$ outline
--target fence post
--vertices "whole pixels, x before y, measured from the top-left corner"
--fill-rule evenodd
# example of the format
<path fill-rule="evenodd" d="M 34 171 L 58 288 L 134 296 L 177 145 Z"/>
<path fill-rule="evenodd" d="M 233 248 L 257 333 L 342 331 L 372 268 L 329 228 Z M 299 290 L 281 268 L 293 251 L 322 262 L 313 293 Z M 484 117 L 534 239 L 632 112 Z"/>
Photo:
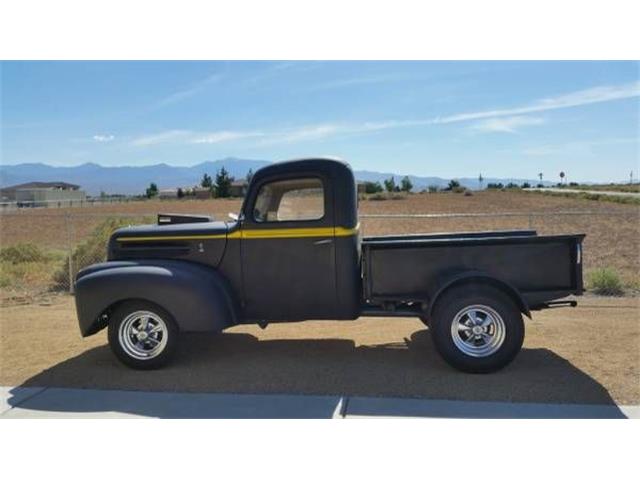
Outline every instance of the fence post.
<path fill-rule="evenodd" d="M 72 255 L 73 251 L 72 238 L 72 233 L 71 216 L 69 212 L 65 212 L 65 219 L 67 231 L 68 262 L 68 273 L 69 291 L 70 295 L 74 293 L 73 270 L 73 260 Z"/>

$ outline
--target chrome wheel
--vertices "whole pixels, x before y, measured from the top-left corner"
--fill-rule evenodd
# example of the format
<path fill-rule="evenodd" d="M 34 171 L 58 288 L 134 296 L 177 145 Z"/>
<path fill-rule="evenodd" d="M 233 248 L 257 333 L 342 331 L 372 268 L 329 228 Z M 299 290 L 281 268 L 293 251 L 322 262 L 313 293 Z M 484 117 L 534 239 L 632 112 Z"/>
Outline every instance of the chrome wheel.
<path fill-rule="evenodd" d="M 165 349 L 168 339 L 168 330 L 167 325 L 163 319 L 155 313 L 148 311 L 137 311 L 128 315 L 121 323 L 118 333 L 119 342 L 122 348 L 130 357 L 141 360 L 148 360 L 156 357 Z"/>
<path fill-rule="evenodd" d="M 493 309 L 485 305 L 473 305 L 464 308 L 457 313 L 451 325 L 451 333 L 454 343 L 458 349 L 467 355 L 474 357 L 486 357 L 498 351 L 504 342 L 506 333 L 505 323 L 500 315 Z"/>

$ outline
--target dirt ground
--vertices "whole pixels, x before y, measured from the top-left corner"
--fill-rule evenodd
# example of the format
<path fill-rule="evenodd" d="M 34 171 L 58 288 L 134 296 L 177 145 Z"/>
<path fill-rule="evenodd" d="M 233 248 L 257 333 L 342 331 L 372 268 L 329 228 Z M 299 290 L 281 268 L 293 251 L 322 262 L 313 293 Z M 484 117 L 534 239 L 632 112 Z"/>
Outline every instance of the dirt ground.
<path fill-rule="evenodd" d="M 56 296 L 49 304 L 0 307 L 0 385 L 47 386 L 205 392 L 334 394 L 471 400 L 611 404 L 640 404 L 640 298 L 611 299 L 587 296 L 579 299 L 579 307 L 536 312 L 532 321 L 526 320 L 526 338 L 523 350 L 512 364 L 502 371 L 487 375 L 469 375 L 452 370 L 435 353 L 428 331 L 417 319 L 362 319 L 351 322 L 324 321 L 271 325 L 265 331 L 256 326 L 238 326 L 218 335 L 184 335 L 175 361 L 163 370 L 147 372 L 129 370 L 116 361 L 106 344 L 106 331 L 82 340 L 77 327 L 72 296 Z"/>

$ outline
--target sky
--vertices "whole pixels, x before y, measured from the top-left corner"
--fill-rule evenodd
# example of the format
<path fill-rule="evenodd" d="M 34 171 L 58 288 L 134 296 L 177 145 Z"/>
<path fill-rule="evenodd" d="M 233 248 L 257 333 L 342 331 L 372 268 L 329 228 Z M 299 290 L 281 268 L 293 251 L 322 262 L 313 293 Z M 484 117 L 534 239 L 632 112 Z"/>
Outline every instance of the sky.
<path fill-rule="evenodd" d="M 354 169 L 450 178 L 467 177 L 534 178 L 542 171 L 545 180 L 555 181 L 562 170 L 570 181 L 628 181 L 631 170 L 640 179 L 640 62 L 481 62 L 383 61 L 297 62 L 282 61 L 264 62 L 152 62 L 133 61 L 127 62 L 1 62 L 1 164 L 40 162 L 61 167 L 91 162 L 107 166 L 165 164 L 186 166 L 227 157 L 275 161 L 310 156 L 337 156 L 349 162 Z"/>

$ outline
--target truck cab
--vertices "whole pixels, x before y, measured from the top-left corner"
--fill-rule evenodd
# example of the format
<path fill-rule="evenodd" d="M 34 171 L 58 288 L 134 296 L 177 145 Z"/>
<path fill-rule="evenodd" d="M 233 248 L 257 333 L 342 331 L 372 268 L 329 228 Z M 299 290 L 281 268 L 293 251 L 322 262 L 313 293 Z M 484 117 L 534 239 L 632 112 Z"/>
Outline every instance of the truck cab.
<path fill-rule="evenodd" d="M 314 158 L 275 163 L 256 172 L 237 218 L 224 222 L 201 216 L 160 214 L 156 225 L 135 226 L 116 230 L 109 240 L 107 261 L 79 272 L 76 281 L 76 303 L 81 333 L 87 337 L 108 326 L 110 346 L 119 359 L 133 368 L 157 368 L 169 360 L 179 332 L 218 331 L 242 323 L 266 324 L 314 319 L 352 320 L 361 316 L 418 317 L 433 330 L 436 348 L 452 365 L 466 371 L 492 371 L 510 362 L 520 348 L 524 333 L 521 315 L 531 316 L 531 310 L 573 303 L 555 300 L 582 291 L 581 246 L 583 235 L 540 237 L 533 231 L 514 231 L 403 235 L 362 238 L 359 227 L 357 187 L 350 165 L 336 159 Z M 482 307 L 459 316 L 471 300 Z M 493 350 L 484 347 L 495 342 Z"/>

